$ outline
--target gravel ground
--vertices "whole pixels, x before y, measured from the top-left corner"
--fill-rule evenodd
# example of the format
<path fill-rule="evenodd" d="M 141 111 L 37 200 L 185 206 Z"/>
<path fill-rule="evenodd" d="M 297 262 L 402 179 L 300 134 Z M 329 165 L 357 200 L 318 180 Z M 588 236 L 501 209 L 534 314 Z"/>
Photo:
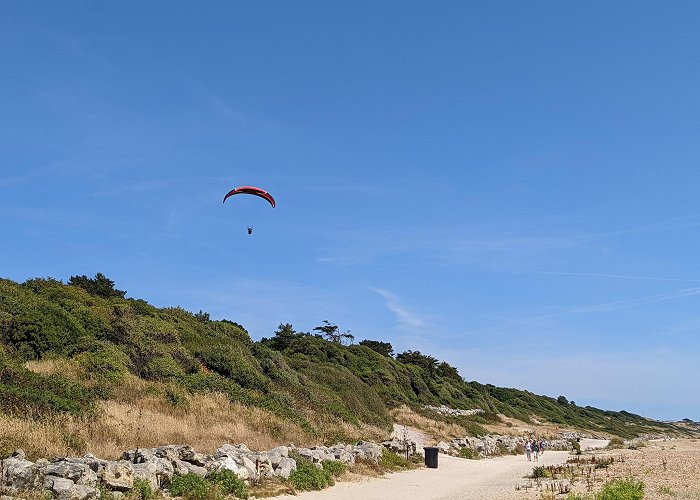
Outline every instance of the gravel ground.
<path fill-rule="evenodd" d="M 585 475 L 573 483 L 572 491 L 583 494 L 592 494 L 600 490 L 606 482 L 616 479 L 633 479 L 642 481 L 645 485 L 645 499 L 655 500 L 700 499 L 700 441 L 686 439 L 651 441 L 636 450 L 625 449 L 599 450 L 582 454 L 582 459 L 589 460 L 594 455 L 597 461 L 611 457 L 614 461 L 608 468 L 592 469 L 590 479 Z M 529 481 L 533 486 L 527 491 L 521 490 L 511 498 L 518 500 L 539 500 L 548 482 L 538 484 Z M 528 483 L 523 480 L 520 485 Z"/>

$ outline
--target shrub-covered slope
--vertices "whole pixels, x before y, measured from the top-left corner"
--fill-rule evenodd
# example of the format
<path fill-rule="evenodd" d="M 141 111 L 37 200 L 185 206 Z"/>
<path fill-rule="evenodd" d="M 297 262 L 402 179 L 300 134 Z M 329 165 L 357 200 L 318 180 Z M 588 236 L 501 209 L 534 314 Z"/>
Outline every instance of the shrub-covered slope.
<path fill-rule="evenodd" d="M 485 410 L 483 414 L 456 419 L 477 433 L 483 424 L 498 420 L 498 413 L 528 422 L 536 419 L 626 437 L 663 428 L 672 429 L 625 412 L 612 412 L 573 405 L 564 398 L 554 399 L 515 389 L 505 389 L 463 380 L 453 367 L 421 353 L 408 351 L 393 357 L 384 342 L 373 341 L 347 346 L 311 334 L 295 332 L 291 325 L 281 325 L 272 337 L 255 343 L 242 326 L 228 320 L 212 321 L 205 312 L 191 313 L 181 308 L 155 308 L 143 300 L 125 298 L 110 280 L 99 274 L 95 278 L 73 277 L 68 285 L 54 279 L 33 279 L 21 284 L 0 278 L 0 413 L 36 417 L 64 413 L 80 415 L 98 411 L 100 400 L 108 400 L 125 377 L 136 376 L 144 380 L 169 384 L 175 403 L 179 394 L 223 393 L 233 402 L 264 409 L 307 430 L 311 434 L 329 426 L 357 426 L 365 424 L 387 429 L 391 427 L 390 409 L 404 404 L 419 410 L 425 405 L 447 405 L 454 408 Z M 25 368 L 27 360 L 67 359 L 82 369 L 79 379 L 58 373 L 41 375 Z"/>

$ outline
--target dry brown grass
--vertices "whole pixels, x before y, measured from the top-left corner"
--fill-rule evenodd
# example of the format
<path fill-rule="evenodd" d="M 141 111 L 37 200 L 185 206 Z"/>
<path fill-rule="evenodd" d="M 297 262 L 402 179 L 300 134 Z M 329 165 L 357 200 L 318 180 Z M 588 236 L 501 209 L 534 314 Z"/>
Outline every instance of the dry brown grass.
<path fill-rule="evenodd" d="M 210 453 L 225 443 L 244 443 L 253 450 L 263 450 L 290 443 L 302 446 L 342 441 L 347 442 L 362 439 L 380 439 L 389 435 L 387 430 L 365 425 L 355 426 L 339 421 L 322 421 L 318 415 L 307 415 L 313 427 L 323 431 L 314 434 L 287 420 L 281 418 L 266 410 L 230 402 L 226 395 L 217 393 L 191 395 L 180 390 L 180 404 L 175 406 L 165 397 L 168 390 L 178 390 L 176 386 L 142 380 L 134 376 L 127 376 L 114 390 L 113 398 L 103 403 L 92 418 L 63 415 L 35 420 L 0 414 L 0 455 L 21 447 L 31 458 L 80 455 L 89 452 L 106 459 L 119 458 L 123 451 L 140 447 L 152 447 L 170 444 L 186 444 L 201 452 Z M 28 362 L 28 368 L 40 373 L 67 373 L 78 369 L 74 363 L 59 361 Z"/>
<path fill-rule="evenodd" d="M 244 443 L 252 449 L 267 449 L 289 441 L 304 443 L 310 440 L 309 435 L 297 426 L 264 410 L 229 402 L 226 396 L 219 394 L 193 396 L 188 411 L 176 410 L 154 397 L 142 400 L 139 404 L 110 401 L 104 403 L 98 416 L 92 419 L 60 416 L 36 420 L 0 415 L 0 438 L 4 454 L 20 447 L 31 457 L 75 456 L 90 452 L 102 458 L 113 459 L 119 458 L 123 451 L 140 447 L 152 447 L 169 444 L 187 444 L 199 451 L 210 452 L 225 443 Z"/>
<path fill-rule="evenodd" d="M 74 379 L 80 378 L 83 373 L 83 371 L 75 361 L 63 358 L 64 359 L 48 359 L 36 361 L 27 361 L 24 365 L 27 369 L 35 373 L 43 375 L 61 374 L 69 378 Z"/>
<path fill-rule="evenodd" d="M 0 495 L 9 495 L 6 497 L 1 497 L 14 500 L 46 500 L 46 494 L 42 491 L 22 491 L 24 492 L 11 491 L 7 488 L 0 487 Z"/>
<path fill-rule="evenodd" d="M 437 420 L 431 419 L 417 413 L 413 410 L 406 406 L 401 406 L 390 411 L 390 413 L 396 423 L 402 425 L 418 429 L 433 437 L 436 441 L 468 436 L 468 434 L 465 428 L 457 424 L 449 423 Z"/>
<path fill-rule="evenodd" d="M 566 431 L 573 432 L 577 430 L 575 428 L 553 424 L 546 422 L 540 422 L 536 424 L 532 423 L 531 424 L 509 417 L 499 413 L 500 423 L 483 425 L 490 433 L 497 434 L 516 435 L 533 434 L 546 439 L 559 439 L 562 432 Z"/>
<path fill-rule="evenodd" d="M 123 451 L 139 447 L 151 447 L 169 444 L 187 444 L 202 452 L 211 452 L 225 443 L 244 443 L 252 449 L 268 449 L 283 443 L 308 444 L 314 441 L 313 436 L 299 426 L 262 409 L 230 402 L 224 394 L 182 394 L 182 404 L 175 407 L 164 397 L 169 385 L 145 381 L 134 376 L 128 376 L 116 387 L 113 399 L 102 403 L 97 413 L 92 418 L 63 415 L 36 420 L 0 414 L 0 453 L 7 453 L 21 447 L 32 458 L 76 455 L 89 452 L 106 459 L 118 458 Z M 27 368 L 40 373 L 70 373 L 78 368 L 72 363 L 59 360 L 27 363 Z"/>

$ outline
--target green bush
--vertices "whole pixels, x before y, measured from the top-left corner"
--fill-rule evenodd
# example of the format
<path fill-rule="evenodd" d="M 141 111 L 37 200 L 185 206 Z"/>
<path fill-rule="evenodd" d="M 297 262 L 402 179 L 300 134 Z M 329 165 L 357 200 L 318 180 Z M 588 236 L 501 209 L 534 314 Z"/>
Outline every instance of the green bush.
<path fill-rule="evenodd" d="M 379 460 L 379 465 L 382 469 L 391 470 L 398 470 L 407 469 L 411 467 L 411 462 L 407 460 L 403 457 L 394 452 L 385 449 L 382 454 Z"/>
<path fill-rule="evenodd" d="M 309 490 L 320 490 L 334 484 L 332 473 L 324 468 L 319 468 L 306 459 L 302 458 L 296 459 L 297 469 L 290 474 L 289 481 L 296 490 L 308 491 Z"/>
<path fill-rule="evenodd" d="M 97 488 L 100 493 L 99 498 L 102 500 L 116 500 L 114 493 L 103 484 L 98 484 Z M 139 498 L 127 497 L 131 500 L 140 500 Z"/>
<path fill-rule="evenodd" d="M 174 477 L 169 487 L 170 494 L 174 496 L 179 496 L 186 500 L 217 500 L 224 497 L 218 487 L 204 478 L 192 473 L 188 474 Z"/>
<path fill-rule="evenodd" d="M 133 489 L 129 492 L 128 496 L 129 500 L 151 500 L 156 498 L 156 494 L 155 494 L 149 481 L 141 478 L 134 478 Z"/>
<path fill-rule="evenodd" d="M 240 477 L 230 470 L 222 470 L 217 472 L 213 472 L 208 475 L 206 479 L 211 483 L 218 487 L 222 494 L 227 495 L 233 494 L 236 498 L 247 499 L 248 497 L 247 485 Z"/>
<path fill-rule="evenodd" d="M 620 480 L 611 481 L 605 484 L 601 492 L 596 495 L 596 500 L 640 500 L 644 498 L 644 483 L 633 479 Z"/>
<path fill-rule="evenodd" d="M 462 458 L 475 460 L 480 458 L 478 451 L 477 451 L 472 448 L 468 446 L 465 446 L 459 449 L 459 456 Z"/>
<path fill-rule="evenodd" d="M 547 476 L 547 472 L 544 466 L 535 466 L 533 469 L 530 477 L 533 478 L 543 478 Z"/>
<path fill-rule="evenodd" d="M 592 497 L 588 495 L 581 494 L 572 492 L 569 492 L 566 498 L 566 500 L 592 500 Z"/>
<path fill-rule="evenodd" d="M 46 376 L 33 373 L 20 366 L 13 366 L 9 365 L 0 370 L 0 411 L 7 413 L 18 414 L 27 417 L 41 417 L 58 413 L 70 413 L 76 415 L 84 414 L 94 408 L 95 392 L 87 389 L 80 384 L 59 375 L 52 375 Z"/>
<path fill-rule="evenodd" d="M 146 365 L 142 374 L 144 378 L 151 380 L 167 380 L 179 377 L 185 374 L 178 362 L 169 355 L 167 354 L 152 358 Z"/>
<path fill-rule="evenodd" d="M 129 357 L 116 346 L 108 342 L 101 342 L 97 341 L 91 346 L 88 351 L 78 354 L 75 358 L 81 367 L 83 367 L 88 376 L 97 380 L 114 383 L 120 381 L 128 372 L 127 366 L 129 361 Z"/>
<path fill-rule="evenodd" d="M 322 463 L 323 470 L 330 474 L 334 477 L 341 475 L 347 468 L 346 464 L 339 461 L 333 460 L 323 460 Z"/>

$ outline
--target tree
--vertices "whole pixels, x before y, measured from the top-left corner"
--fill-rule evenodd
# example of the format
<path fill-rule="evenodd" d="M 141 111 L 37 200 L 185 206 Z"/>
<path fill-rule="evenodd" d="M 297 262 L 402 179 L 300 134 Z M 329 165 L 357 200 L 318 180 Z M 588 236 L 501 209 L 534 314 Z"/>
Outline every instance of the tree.
<path fill-rule="evenodd" d="M 202 311 L 204 310 L 199 310 L 199 312 L 194 314 L 195 319 L 203 323 L 208 323 L 210 320 L 210 314 L 207 312 Z"/>
<path fill-rule="evenodd" d="M 391 343 L 373 340 L 366 339 L 359 342 L 359 344 L 367 347 L 385 356 L 389 357 L 393 357 L 393 347 Z"/>
<path fill-rule="evenodd" d="M 69 285 L 76 286 L 82 288 L 92 295 L 99 296 L 104 298 L 117 297 L 124 298 L 126 291 L 118 290 L 114 288 L 115 282 L 109 279 L 104 274 L 97 272 L 94 279 L 90 278 L 85 275 L 79 276 L 71 276 L 68 282 Z"/>
<path fill-rule="evenodd" d="M 323 320 L 323 325 L 313 328 L 314 331 L 320 331 L 323 337 L 327 340 L 344 346 L 346 342 L 350 344 L 354 341 L 354 335 L 348 330 L 341 334 L 338 325 L 331 324 L 328 320 Z"/>
<path fill-rule="evenodd" d="M 557 403 L 564 406 L 567 406 L 569 403 L 566 397 L 562 395 L 560 395 L 557 399 Z"/>
<path fill-rule="evenodd" d="M 413 351 L 409 350 L 396 355 L 396 360 L 402 363 L 415 365 L 422 368 L 431 375 L 435 375 L 437 368 L 438 360 L 432 356 L 424 355 L 418 351 Z"/>
<path fill-rule="evenodd" d="M 288 347 L 300 334 L 298 334 L 290 323 L 280 324 L 275 332 L 275 336 L 271 339 L 263 338 L 261 342 L 274 350 L 281 351 Z"/>
<path fill-rule="evenodd" d="M 448 363 L 443 361 L 437 367 L 436 371 L 437 375 L 442 376 L 440 377 L 452 379 L 458 382 L 464 382 L 457 369 Z"/>

